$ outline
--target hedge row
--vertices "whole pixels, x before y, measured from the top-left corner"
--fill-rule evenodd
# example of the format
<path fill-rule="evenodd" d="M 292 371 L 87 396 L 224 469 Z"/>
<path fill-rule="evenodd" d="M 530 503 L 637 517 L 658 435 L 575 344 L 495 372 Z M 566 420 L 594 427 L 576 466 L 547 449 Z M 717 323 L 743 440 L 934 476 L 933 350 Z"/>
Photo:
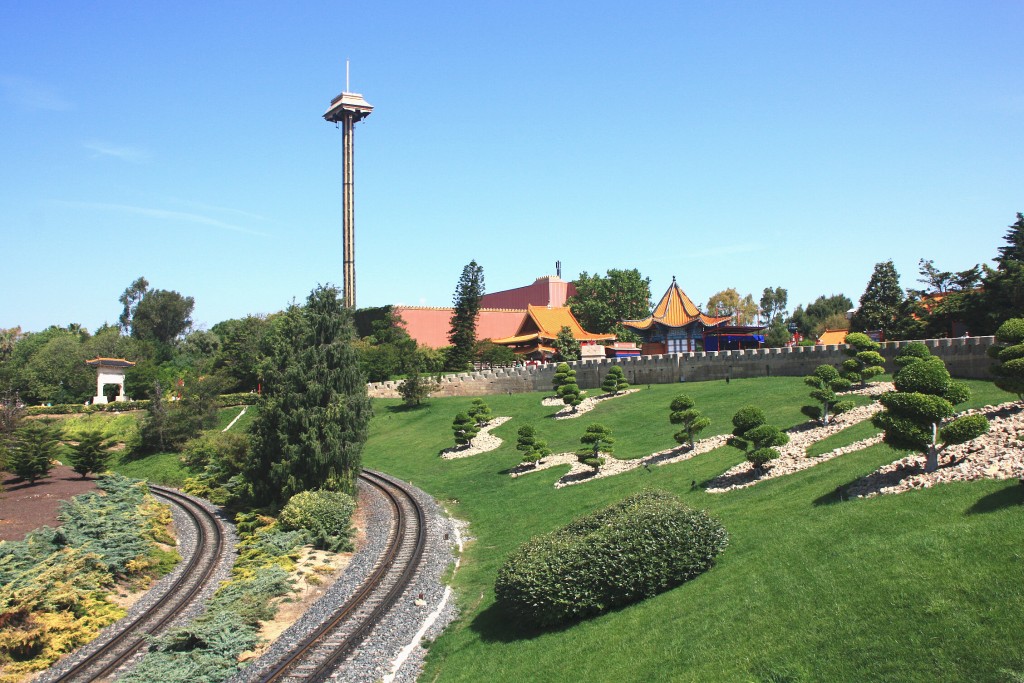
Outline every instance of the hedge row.
<path fill-rule="evenodd" d="M 554 532 L 533 538 L 511 554 L 499 572 L 495 587 L 497 600 L 514 614 L 535 625 L 548 626 L 587 617 L 658 594 L 706 571 L 728 544 L 728 535 L 722 524 L 704 512 L 689 508 L 675 496 L 663 491 L 645 491 L 576 521 Z"/>
<path fill-rule="evenodd" d="M 33 406 L 25 409 L 25 414 L 30 416 L 43 415 L 83 414 L 98 412 L 119 412 L 148 409 L 152 401 L 145 399 L 143 400 L 116 402 L 101 404 L 63 404 L 48 406 Z M 224 394 L 219 397 L 220 404 L 225 407 L 244 405 L 254 405 L 258 402 L 259 394 L 245 392 L 241 393 Z"/>

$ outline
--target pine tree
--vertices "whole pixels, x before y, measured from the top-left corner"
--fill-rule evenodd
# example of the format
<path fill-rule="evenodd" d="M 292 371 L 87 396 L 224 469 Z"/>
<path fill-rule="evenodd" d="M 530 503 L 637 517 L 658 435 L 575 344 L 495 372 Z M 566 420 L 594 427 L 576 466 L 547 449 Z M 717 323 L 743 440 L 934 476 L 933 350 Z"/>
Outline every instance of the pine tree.
<path fill-rule="evenodd" d="M 865 291 L 860 299 L 859 307 L 851 319 L 851 331 L 864 331 L 881 330 L 887 334 L 897 320 L 900 308 L 904 301 L 904 294 L 899 282 L 899 276 L 891 260 L 876 265 Z"/>
<path fill-rule="evenodd" d="M 681 425 L 681 429 L 673 435 L 678 444 L 688 444 L 692 450 L 698 434 L 710 425 L 710 420 L 694 409 L 695 402 L 688 395 L 680 394 L 670 403 L 670 424 Z"/>
<path fill-rule="evenodd" d="M 556 351 L 558 360 L 565 361 L 575 361 L 580 359 L 581 355 L 581 345 L 576 339 L 570 327 L 566 326 L 562 326 L 557 334 L 554 344 Z"/>
<path fill-rule="evenodd" d="M 72 452 L 70 459 L 73 469 L 84 478 L 90 473 L 99 473 L 105 471 L 112 455 L 110 449 L 113 444 L 109 442 L 105 442 L 102 433 L 96 430 L 92 430 L 84 433 L 80 436 L 78 444 L 72 447 Z"/>
<path fill-rule="evenodd" d="M 1005 269 L 1010 262 L 1020 263 L 1024 262 L 1024 214 L 1018 212 L 1016 215 L 1017 221 L 1008 227 L 1008 231 L 1004 238 L 1007 243 L 1006 245 L 998 248 L 999 254 L 995 259 L 999 269 Z"/>
<path fill-rule="evenodd" d="M 402 398 L 404 405 L 409 406 L 417 406 L 421 404 L 424 399 L 428 398 L 430 394 L 438 388 L 438 385 L 428 377 L 421 375 L 417 367 L 413 367 L 409 372 L 405 380 L 400 383 L 398 387 L 399 394 Z"/>
<path fill-rule="evenodd" d="M 879 399 L 886 409 L 872 418 L 872 423 L 885 432 L 884 441 L 893 447 L 917 451 L 926 454 L 926 472 L 932 472 L 938 468 L 938 456 L 946 447 L 971 440 L 988 431 L 989 423 L 983 415 L 971 415 L 949 420 L 954 414 L 954 405 L 968 400 L 971 392 L 965 383 L 952 380 L 942 360 L 935 356 L 923 357 L 906 355 L 901 369 L 894 376 L 895 391 L 884 394 Z"/>
<path fill-rule="evenodd" d="M 483 270 L 474 260 L 464 267 L 453 298 L 454 309 L 448 338 L 451 344 L 446 361 L 446 370 L 462 371 L 468 368 L 473 357 L 476 341 L 476 320 L 479 313 L 480 303 L 485 291 Z"/>
<path fill-rule="evenodd" d="M 818 420 L 824 425 L 829 425 L 830 417 L 854 408 L 852 401 L 839 401 L 836 392 L 848 390 L 851 386 L 851 380 L 841 377 L 839 373 L 834 367 L 827 365 L 820 365 L 813 374 L 804 378 L 804 382 L 812 389 L 810 396 L 817 405 L 804 406 L 801 411 L 813 420 Z"/>
<path fill-rule="evenodd" d="M 744 452 L 748 461 L 756 468 L 760 469 L 769 461 L 779 457 L 780 453 L 774 447 L 784 445 L 789 442 L 789 436 L 778 428 L 767 423 L 767 419 L 763 411 L 753 406 L 746 406 L 737 411 L 732 420 L 734 430 L 726 443 Z"/>
<path fill-rule="evenodd" d="M 455 417 L 452 426 L 456 446 L 464 448 L 469 447 L 474 437 L 478 434 L 479 430 L 475 420 L 465 413 L 458 413 Z"/>
<path fill-rule="evenodd" d="M 869 338 L 865 333 L 848 333 L 845 340 L 846 347 L 843 352 L 851 358 L 843 362 L 844 377 L 851 382 L 860 382 L 862 389 L 866 386 L 867 380 L 884 373 L 884 359 L 878 352 L 880 345 Z"/>
<path fill-rule="evenodd" d="M 354 494 L 372 410 L 353 341 L 354 333 L 351 311 L 345 307 L 337 289 L 329 286 L 318 286 L 308 297 L 304 306 L 290 305 L 269 343 L 271 350 L 265 373 L 265 390 L 260 400 L 259 411 L 251 429 L 253 436 L 252 454 L 244 469 L 256 505 L 286 501 L 299 491 L 322 489 Z"/>
<path fill-rule="evenodd" d="M 1019 400 L 1024 400 L 1024 318 L 1014 318 L 1003 323 L 996 332 L 995 337 L 996 343 L 989 347 L 988 352 L 990 356 L 997 359 L 1001 363 L 992 367 L 992 373 L 997 377 L 994 381 L 995 385 L 1003 390 L 1017 395 Z"/>
<path fill-rule="evenodd" d="M 44 421 L 33 421 L 18 430 L 7 460 L 7 469 L 21 479 L 28 480 L 31 485 L 39 479 L 47 477 L 51 470 L 58 451 L 58 434 L 56 428 Z"/>
<path fill-rule="evenodd" d="M 468 416 L 474 419 L 475 423 L 481 427 L 486 425 L 492 418 L 492 411 L 482 398 L 478 398 L 473 401 L 472 407 L 468 410 Z"/>
<path fill-rule="evenodd" d="M 517 432 L 518 436 L 516 449 L 523 453 L 521 463 L 532 465 L 551 454 L 551 450 L 547 446 L 546 442 L 537 438 L 533 427 L 529 425 L 523 425 Z"/>
<path fill-rule="evenodd" d="M 583 447 L 576 452 L 578 461 L 593 468 L 595 472 L 604 464 L 606 458 L 600 457 L 599 453 L 612 454 L 612 445 L 615 441 L 612 435 L 612 431 L 602 425 L 596 423 L 588 426 L 580 441 Z"/>
<path fill-rule="evenodd" d="M 617 365 L 610 368 L 602 384 L 602 391 L 615 395 L 629 388 L 630 384 L 626 380 L 622 368 Z"/>

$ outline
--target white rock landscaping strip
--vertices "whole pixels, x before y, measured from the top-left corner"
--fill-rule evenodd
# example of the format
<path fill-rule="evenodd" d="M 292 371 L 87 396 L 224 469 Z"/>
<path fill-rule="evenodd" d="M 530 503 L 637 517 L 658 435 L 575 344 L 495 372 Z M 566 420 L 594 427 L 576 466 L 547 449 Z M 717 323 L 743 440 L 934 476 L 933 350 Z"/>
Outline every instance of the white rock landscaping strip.
<path fill-rule="evenodd" d="M 790 438 L 789 443 L 776 449 L 780 451 L 780 457 L 772 460 L 760 469 L 754 468 L 750 462 L 742 462 L 711 480 L 706 488 L 708 493 L 721 493 L 735 489 L 748 487 L 762 481 L 804 470 L 843 454 L 853 452 L 881 442 L 881 434 L 812 458 L 806 455 L 807 448 L 815 443 L 869 418 L 883 409 L 880 403 L 874 403 L 864 406 L 860 406 L 839 415 L 827 426 L 804 424 L 787 431 Z"/>
<path fill-rule="evenodd" d="M 501 446 L 504 440 L 489 433 L 492 430 L 513 418 L 509 416 L 495 417 L 488 422 L 470 442 L 469 447 L 455 447 L 443 450 L 440 455 L 444 459 L 455 459 L 468 457 L 495 450 Z"/>
<path fill-rule="evenodd" d="M 577 418 L 595 408 L 597 404 L 603 401 L 620 398 L 639 391 L 639 389 L 628 389 L 617 394 L 606 394 L 585 398 L 577 407 L 574 412 L 571 406 L 567 406 L 555 413 L 554 419 L 568 419 Z M 555 397 L 542 398 L 542 405 L 552 407 L 559 405 L 564 405 L 562 399 Z"/>
<path fill-rule="evenodd" d="M 980 479 L 997 479 L 1024 478 L 1024 443 L 1019 437 L 1024 434 L 1024 406 L 1018 401 L 966 412 L 962 414 L 983 414 L 989 419 L 990 431 L 967 443 L 948 447 L 940 456 L 940 469 L 930 473 L 925 473 L 925 455 L 914 454 L 884 466 L 850 485 L 845 492 L 847 497 L 863 498 L 929 488 L 936 484 L 958 481 L 972 481 Z"/>

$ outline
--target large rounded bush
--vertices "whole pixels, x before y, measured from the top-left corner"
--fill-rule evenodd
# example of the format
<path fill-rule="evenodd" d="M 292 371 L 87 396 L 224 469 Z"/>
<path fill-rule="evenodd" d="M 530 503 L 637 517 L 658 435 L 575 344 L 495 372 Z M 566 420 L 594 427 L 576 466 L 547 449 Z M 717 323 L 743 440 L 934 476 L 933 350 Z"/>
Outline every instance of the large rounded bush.
<path fill-rule="evenodd" d="M 498 574 L 495 589 L 498 601 L 527 622 L 543 627 L 587 617 L 655 595 L 698 575 L 712 566 L 715 558 L 727 546 L 728 536 L 723 526 L 705 513 L 687 507 L 674 495 L 661 491 L 645 491 L 576 521 L 554 532 L 532 539 L 511 554 Z"/>
<path fill-rule="evenodd" d="M 951 377 L 942 360 L 937 357 L 929 357 L 906 365 L 895 374 L 894 383 L 897 391 L 904 392 L 912 392 L 936 395 L 942 395 L 947 389 L 951 381 Z"/>
<path fill-rule="evenodd" d="M 336 552 L 351 549 L 350 530 L 351 517 L 356 507 L 354 499 L 349 495 L 338 492 L 317 490 L 300 492 L 294 495 L 282 509 L 278 518 L 279 525 L 285 530 L 303 530 L 309 535 L 311 543 L 319 548 Z"/>

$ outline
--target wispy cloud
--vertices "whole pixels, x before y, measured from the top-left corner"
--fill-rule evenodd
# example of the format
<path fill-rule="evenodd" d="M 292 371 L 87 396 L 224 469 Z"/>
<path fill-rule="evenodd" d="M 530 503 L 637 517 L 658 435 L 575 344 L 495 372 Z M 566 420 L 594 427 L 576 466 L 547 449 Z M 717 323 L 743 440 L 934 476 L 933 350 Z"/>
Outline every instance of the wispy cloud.
<path fill-rule="evenodd" d="M 143 149 L 134 147 L 113 145 L 99 141 L 87 141 L 82 143 L 85 148 L 92 151 L 101 156 L 108 156 L 132 163 L 140 163 L 146 161 L 150 158 L 149 152 Z"/>
<path fill-rule="evenodd" d="M 63 204 L 80 208 L 125 213 L 170 221 L 191 223 L 236 232 L 266 237 L 265 233 L 208 216 L 194 213 L 110 203 L 64 201 Z"/>
<path fill-rule="evenodd" d="M 3 94 L 4 100 L 17 106 L 30 109 L 53 111 L 66 111 L 74 108 L 73 104 L 48 86 L 26 78 L 6 75 L 0 75 L 0 90 Z"/>

